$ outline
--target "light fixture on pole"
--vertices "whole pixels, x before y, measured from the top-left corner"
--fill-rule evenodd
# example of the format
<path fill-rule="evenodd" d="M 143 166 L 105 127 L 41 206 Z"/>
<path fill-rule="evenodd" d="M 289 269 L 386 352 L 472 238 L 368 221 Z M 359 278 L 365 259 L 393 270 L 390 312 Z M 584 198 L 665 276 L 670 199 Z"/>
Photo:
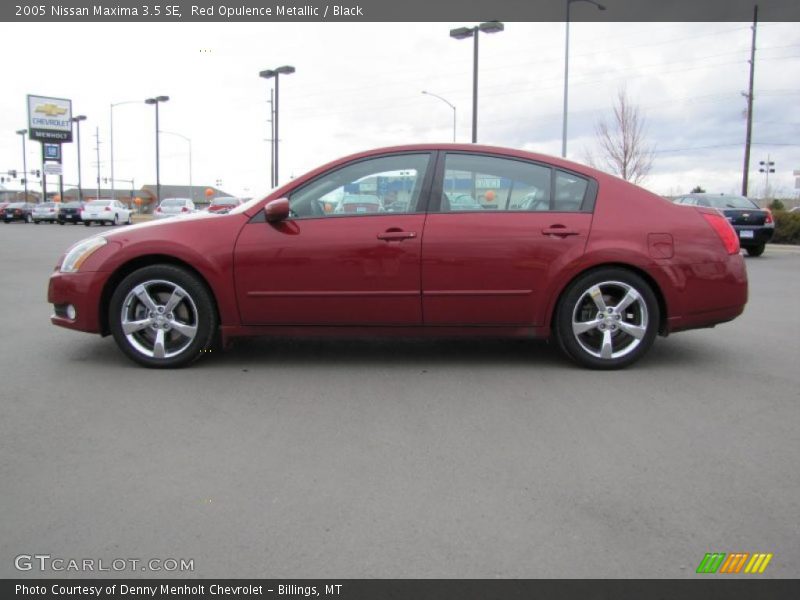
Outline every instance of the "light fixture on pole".
<path fill-rule="evenodd" d="M 295 67 L 286 65 L 273 69 L 269 69 L 259 72 L 259 76 L 266 79 L 275 79 L 274 94 L 274 112 L 272 126 L 273 160 L 273 179 L 272 186 L 276 188 L 279 184 L 279 76 L 282 74 L 288 75 L 296 71 Z"/>
<path fill-rule="evenodd" d="M 425 95 L 428 95 L 438 99 L 445 103 L 452 109 L 453 113 L 453 142 L 456 142 L 456 106 L 441 96 L 424 90 L 421 93 Z"/>
<path fill-rule="evenodd" d="M 478 102 L 478 48 L 479 32 L 487 33 L 487 34 L 500 32 L 504 30 L 504 23 L 497 21 L 488 21 L 473 27 L 462 27 L 450 30 L 450 37 L 458 40 L 474 37 L 473 60 L 473 103 L 472 126 L 472 143 L 477 143 L 477 124 Z"/>
<path fill-rule="evenodd" d="M 71 118 L 72 122 L 76 123 L 77 127 L 77 142 L 78 164 L 78 181 L 79 201 L 83 201 L 82 181 L 81 160 L 81 146 L 80 123 L 88 118 L 84 115 L 79 115 Z"/>
<path fill-rule="evenodd" d="M 772 161 L 769 154 L 766 161 L 759 161 L 760 169 L 759 167 L 759 172 L 765 174 L 765 179 L 764 198 L 768 198 L 769 192 L 769 173 L 776 173 L 774 168 L 776 162 Z"/>
<path fill-rule="evenodd" d="M 156 201 L 156 205 L 160 204 L 161 199 L 160 190 L 160 167 L 159 144 L 159 104 L 168 101 L 169 97 L 163 95 L 146 99 L 144 103 L 156 106 L 155 107 L 156 142 L 156 182 L 157 188 Z"/>
<path fill-rule="evenodd" d="M 562 130 L 562 147 L 561 156 L 566 158 L 567 143 L 568 83 L 569 61 L 569 37 L 570 15 L 570 5 L 574 2 L 586 2 L 595 5 L 599 11 L 605 11 L 607 7 L 593 0 L 566 0 L 566 27 L 565 50 L 565 67 L 564 82 L 563 105 Z"/>
<path fill-rule="evenodd" d="M 16 134 L 20 135 L 22 139 L 23 161 L 23 172 L 24 194 L 25 194 L 24 201 L 28 203 L 28 188 L 27 181 L 28 183 L 27 163 L 26 150 L 25 137 L 28 133 L 27 129 L 16 130 Z"/>

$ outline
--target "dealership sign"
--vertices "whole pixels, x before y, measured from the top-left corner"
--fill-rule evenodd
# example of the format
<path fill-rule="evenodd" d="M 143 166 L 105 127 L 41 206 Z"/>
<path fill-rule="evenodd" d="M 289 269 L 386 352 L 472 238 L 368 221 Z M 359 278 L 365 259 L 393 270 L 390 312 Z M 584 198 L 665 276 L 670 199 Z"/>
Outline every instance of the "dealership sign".
<path fill-rule="evenodd" d="M 46 142 L 63 143 L 72 141 L 72 109 L 71 100 L 66 99 L 27 95 L 28 107 L 29 136 L 31 140 Z"/>

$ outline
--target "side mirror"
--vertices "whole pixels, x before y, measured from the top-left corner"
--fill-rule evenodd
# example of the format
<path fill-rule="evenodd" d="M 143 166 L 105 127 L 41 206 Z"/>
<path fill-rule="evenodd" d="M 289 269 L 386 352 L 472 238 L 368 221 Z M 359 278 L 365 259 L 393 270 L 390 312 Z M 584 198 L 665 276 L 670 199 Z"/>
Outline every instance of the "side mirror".
<path fill-rule="evenodd" d="M 281 221 L 287 218 L 290 212 L 290 206 L 288 198 L 280 198 L 267 203 L 264 209 L 267 222 L 273 223 Z"/>

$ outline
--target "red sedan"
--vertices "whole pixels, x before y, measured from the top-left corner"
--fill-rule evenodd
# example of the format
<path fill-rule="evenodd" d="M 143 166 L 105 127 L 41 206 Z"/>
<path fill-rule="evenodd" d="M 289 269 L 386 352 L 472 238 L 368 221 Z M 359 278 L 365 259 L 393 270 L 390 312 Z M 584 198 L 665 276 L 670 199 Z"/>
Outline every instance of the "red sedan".
<path fill-rule="evenodd" d="M 147 367 L 184 367 L 217 343 L 241 336 L 281 334 L 484 335 L 553 338 L 571 359 L 591 368 L 619 368 L 633 363 L 647 351 L 656 336 L 730 321 L 742 313 L 747 300 L 747 277 L 736 234 L 723 215 L 712 208 L 683 208 L 622 180 L 569 161 L 511 149 L 457 144 L 404 146 L 369 151 L 337 160 L 292 181 L 264 198 L 252 200 L 221 216 L 201 213 L 178 220 L 147 223 L 91 237 L 71 246 L 50 278 L 48 298 L 54 307 L 53 324 L 114 337 L 124 354 Z M 370 198 L 355 211 L 331 210 L 358 195 Z M 456 197 L 469 197 L 470 202 L 451 202 Z"/>

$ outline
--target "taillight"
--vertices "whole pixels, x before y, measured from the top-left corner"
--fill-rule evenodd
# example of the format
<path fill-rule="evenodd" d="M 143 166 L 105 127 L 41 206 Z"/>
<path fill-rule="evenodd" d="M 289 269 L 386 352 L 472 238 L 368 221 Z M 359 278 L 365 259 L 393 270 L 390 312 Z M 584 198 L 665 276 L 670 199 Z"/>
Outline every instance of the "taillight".
<path fill-rule="evenodd" d="M 702 212 L 701 214 L 718 235 L 724 246 L 727 253 L 732 255 L 738 253 L 740 249 L 739 240 L 735 231 L 724 215 L 718 213 L 716 214 Z"/>
<path fill-rule="evenodd" d="M 158 206 L 155 210 L 155 212 L 161 213 L 159 212 L 161 212 L 161 208 L 159 207 Z"/>
<path fill-rule="evenodd" d="M 108 212 L 112 211 L 111 210 L 110 207 L 105 207 L 104 210 Z"/>
<path fill-rule="evenodd" d="M 182 206 L 181 212 L 185 213 L 188 212 L 188 209 L 185 205 L 183 208 Z"/>
<path fill-rule="evenodd" d="M 774 219 L 772 213 L 770 209 L 766 209 L 767 214 L 765 220 L 765 224 L 772 224 L 774 223 Z"/>

